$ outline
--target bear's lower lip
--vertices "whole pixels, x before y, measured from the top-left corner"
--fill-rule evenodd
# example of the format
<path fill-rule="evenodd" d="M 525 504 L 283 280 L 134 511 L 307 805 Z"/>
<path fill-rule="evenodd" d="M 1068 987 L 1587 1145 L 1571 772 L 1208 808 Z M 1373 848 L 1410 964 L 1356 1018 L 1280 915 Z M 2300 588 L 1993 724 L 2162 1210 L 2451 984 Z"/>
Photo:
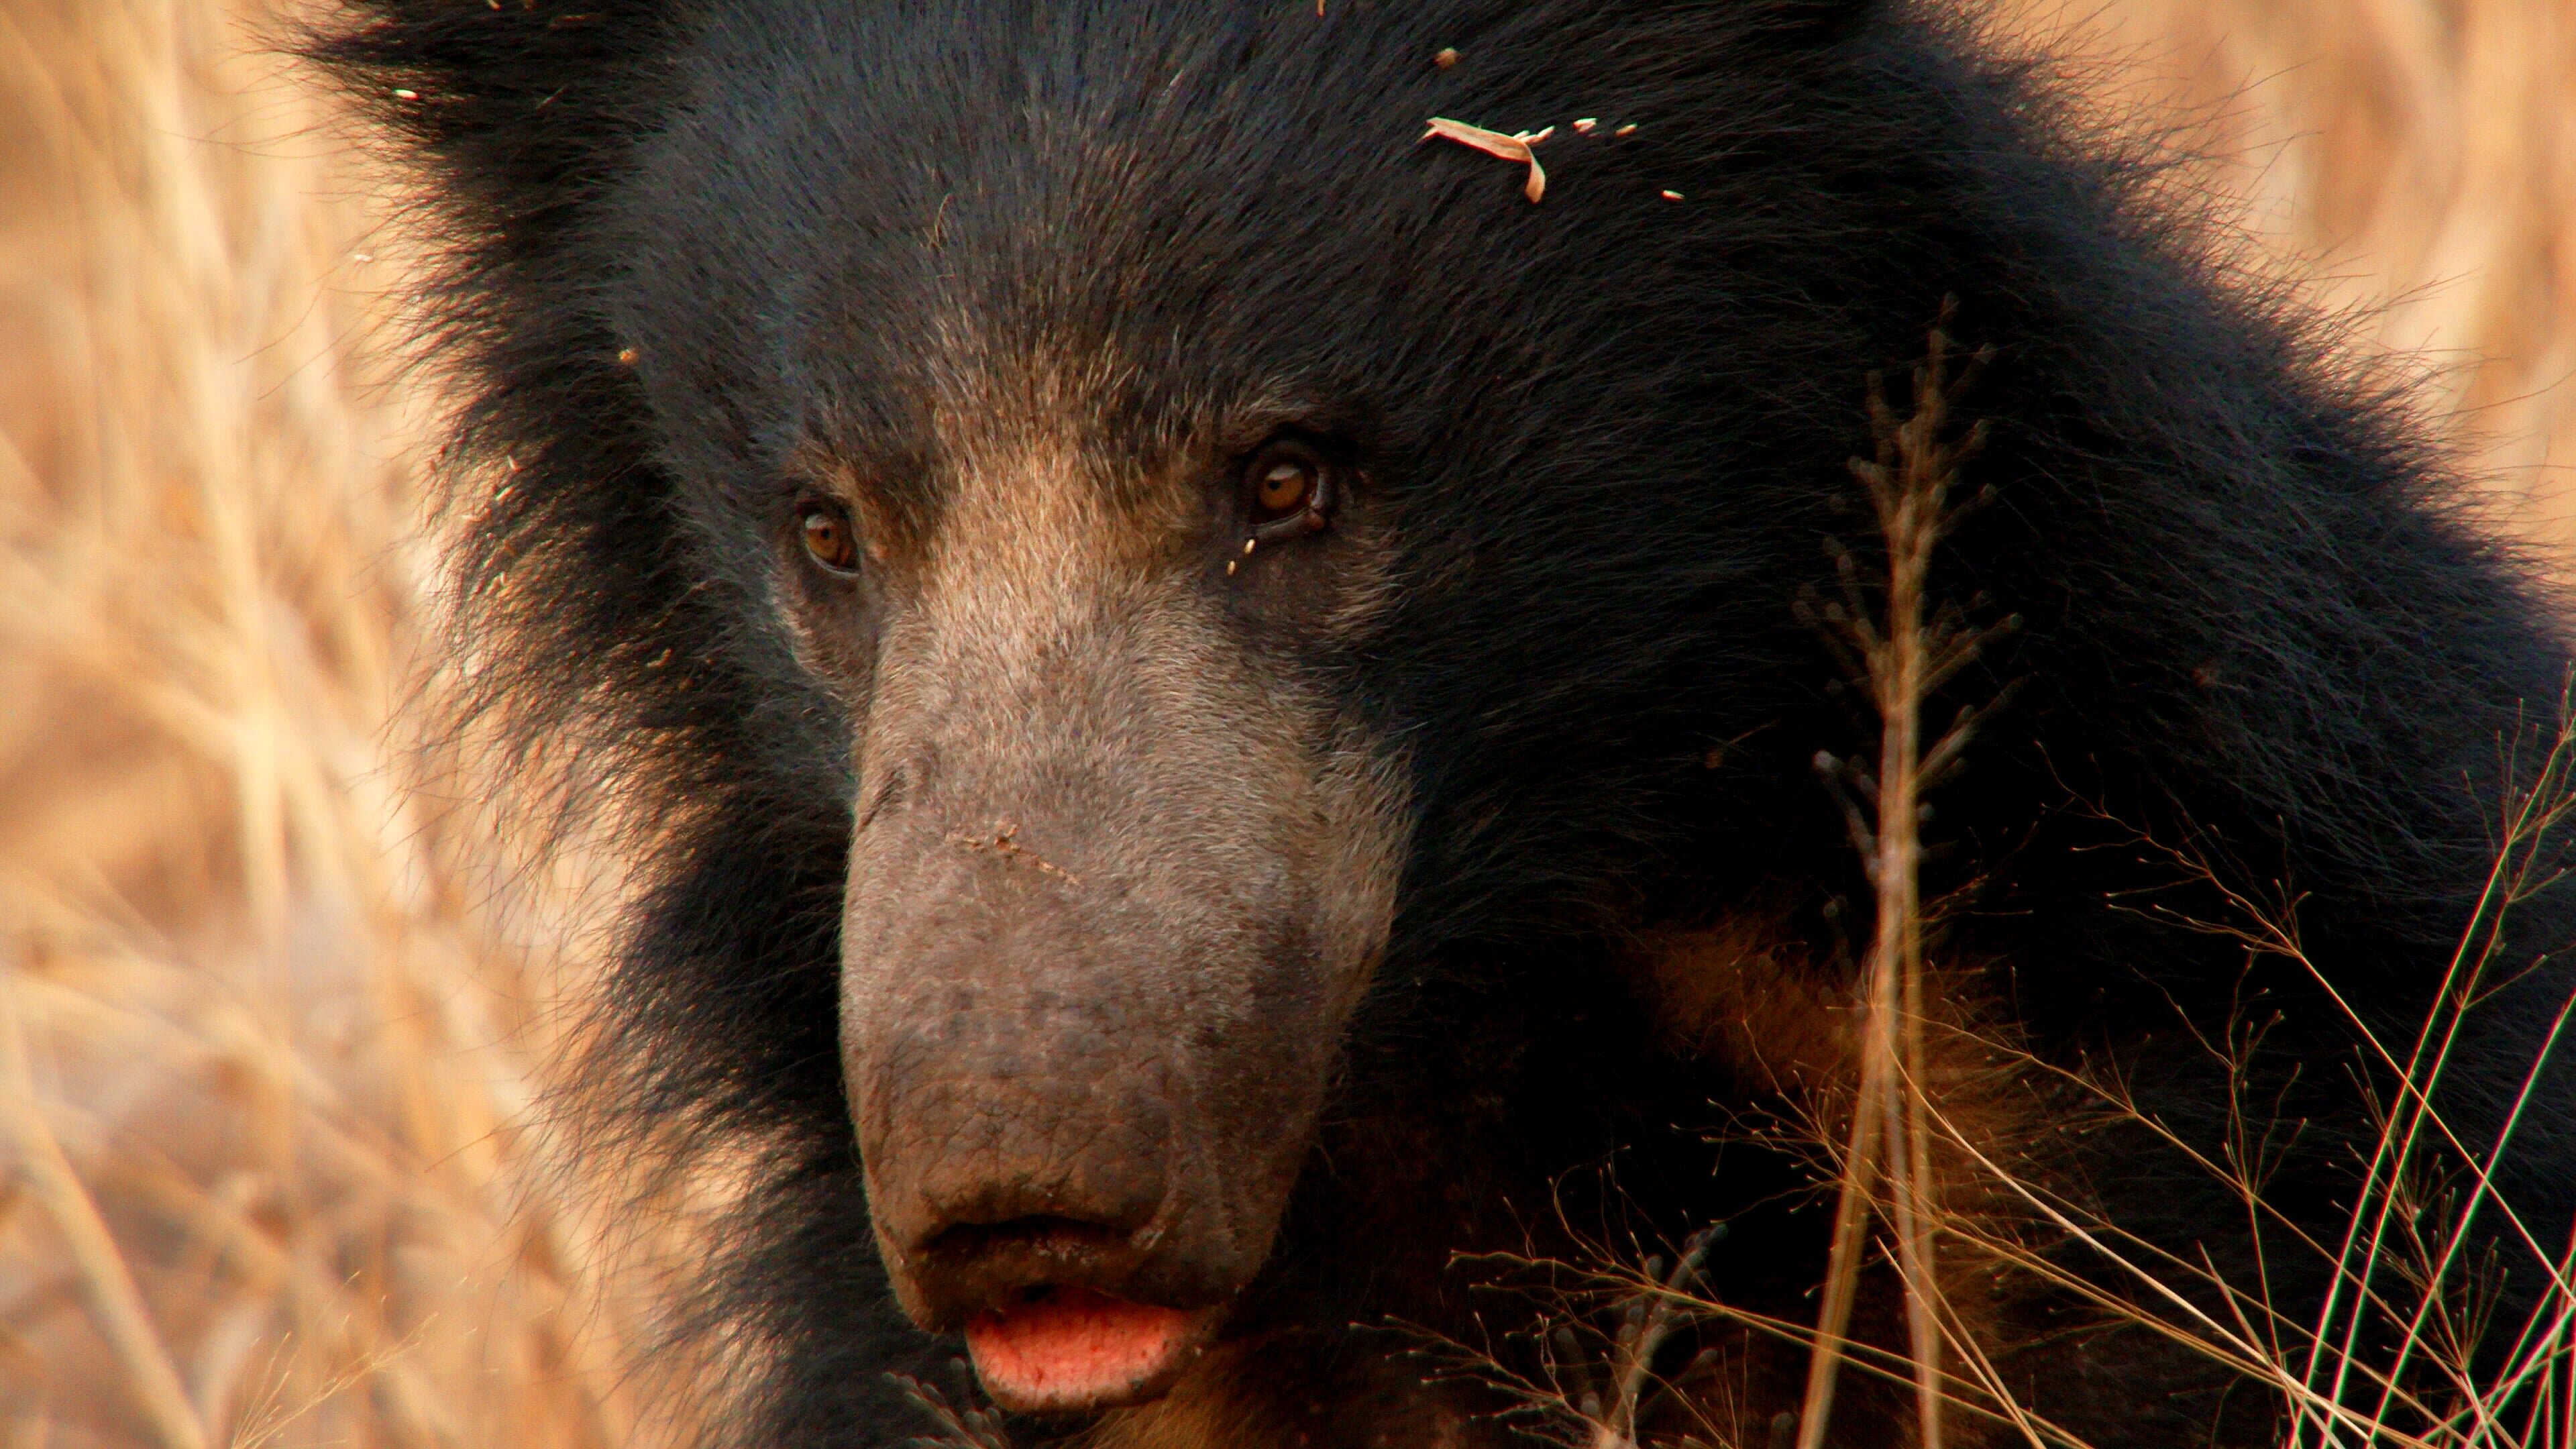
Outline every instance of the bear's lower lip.
<path fill-rule="evenodd" d="M 1034 1413 L 1069 1412 L 1113 1407 L 1158 1395 L 1196 1358 L 1217 1325 L 1218 1309 L 1182 1310 L 1130 1303 L 1083 1287 L 1060 1287 L 1029 1299 L 974 1314 L 964 1332 L 978 1377 L 987 1393 L 1006 1410 Z"/>

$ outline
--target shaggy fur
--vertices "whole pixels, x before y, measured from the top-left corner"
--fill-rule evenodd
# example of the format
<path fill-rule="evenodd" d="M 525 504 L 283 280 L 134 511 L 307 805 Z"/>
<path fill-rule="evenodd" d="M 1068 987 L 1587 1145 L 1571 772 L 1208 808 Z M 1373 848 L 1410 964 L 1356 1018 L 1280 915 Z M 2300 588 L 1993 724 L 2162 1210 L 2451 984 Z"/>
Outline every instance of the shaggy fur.
<path fill-rule="evenodd" d="M 2023 682 L 1933 821 L 1937 887 L 1977 886 L 1945 930 L 1959 1019 L 2064 1066 L 2117 1064 L 2147 1107 L 2187 1134 L 2220 1130 L 2230 1084 L 2181 1021 L 2213 1029 L 2251 998 L 2278 1016 L 2255 1087 L 2291 1129 L 2275 1201 L 2330 1238 L 2369 1129 L 2342 1020 L 2292 971 L 2166 921 L 2218 908 L 2134 841 L 2192 833 L 2255 892 L 2296 891 L 2308 949 L 2381 1026 L 2410 1035 L 2488 863 L 2499 745 L 2555 706 L 2567 649 L 2523 569 L 2446 505 L 2449 477 L 2392 388 L 2345 365 L 2277 299 L 2226 274 L 2127 162 L 2087 149 L 2038 85 L 1914 9 L 1852 0 L 1234 3 L 795 0 L 371 0 L 315 47 L 407 151 L 449 251 L 433 301 L 472 394 L 460 440 L 503 484 L 467 498 L 463 578 L 491 700 L 526 738 L 574 741 L 657 828 L 610 991 L 624 1107 L 665 1149 L 750 1151 L 760 1174 L 722 1270 L 716 1325 L 748 1346 L 744 1445 L 888 1445 L 930 1430 L 888 1375 L 931 1372 L 955 1351 L 898 1313 L 872 1239 L 838 1058 L 840 919 L 866 708 L 783 619 L 773 544 L 783 484 L 816 445 L 879 449 L 897 526 L 936 527 L 939 469 L 894 467 L 971 321 L 982 355 L 1108 362 L 1079 389 L 1079 448 L 1103 459 L 1150 451 L 1236 399 L 1293 394 L 1360 460 L 1377 550 L 1350 609 L 1259 647 L 1399 767 L 1408 828 L 1389 933 L 1280 1233 L 1221 1350 L 1171 1397 L 1092 1427 L 1096 1444 L 1433 1442 L 1474 1433 L 1472 1392 L 1422 1388 L 1389 1321 L 1466 1334 L 1476 1305 L 1452 1252 L 1564 1245 L 1550 1204 L 1574 1175 L 1612 1167 L 1628 1222 L 1669 1237 L 1728 1219 L 1709 1284 L 1729 1304 L 1810 1320 L 1825 1227 L 1798 1154 L 1708 1136 L 1833 1079 L 1847 977 L 1841 904 L 1869 898 L 1811 757 L 1868 741 L 1794 601 L 1830 572 L 1820 539 L 1863 539 L 1843 461 L 1868 446 L 1865 374 L 1910 365 L 1945 294 L 1963 341 L 1996 351 L 1969 409 L 1995 430 L 1972 475 L 1998 498 L 1947 547 L 1940 588 L 2023 628 L 1930 715 Z M 2273 1412 L 2250 1388 L 2043 1297 L 2004 1294 L 1985 1309 L 2011 1377 L 2097 1446 L 2264 1442 Z M 2244 1266 L 2241 1209 L 2191 1172 L 2108 1129 L 2031 1153 L 2140 1235 Z M 2481 1141 L 2568 983 L 2551 969 L 2476 1016 L 2446 1106 Z M 2509 1181 L 2546 1241 L 2576 1201 L 2565 1079 L 2551 1075 Z M 1801 1354 L 1711 1328 L 1735 1424 L 1795 1408 Z M 1523 201 L 1519 168 L 1419 134 L 1433 114 L 1550 136 L 1544 202 Z M 1907 1443 L 1904 1396 L 1856 1382 L 1837 1414 L 1838 1443 Z M 1994 1141 L 2039 1142 L 2066 1098 L 1979 1082 Z M 2533 949 L 2562 935 L 2567 909 L 2535 901 L 2519 917 Z M 2304 1314 L 2320 1275 L 2276 1267 L 2285 1311 Z"/>

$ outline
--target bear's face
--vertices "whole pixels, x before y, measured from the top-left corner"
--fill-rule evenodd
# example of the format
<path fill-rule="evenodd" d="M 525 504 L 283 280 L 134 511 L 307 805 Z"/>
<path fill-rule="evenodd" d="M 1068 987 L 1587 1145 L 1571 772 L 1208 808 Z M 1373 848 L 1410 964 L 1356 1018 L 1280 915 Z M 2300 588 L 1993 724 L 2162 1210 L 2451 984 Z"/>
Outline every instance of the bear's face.
<path fill-rule="evenodd" d="M 809 668 L 850 701 L 857 803 L 843 930 L 842 1051 L 878 1240 L 905 1308 L 926 1327 L 966 1330 L 992 1389 L 1020 1406 L 1092 1402 L 1157 1386 L 1259 1268 L 1307 1145 L 1344 1023 L 1385 941 L 1410 824 L 1400 766 L 1382 739 L 1315 679 L 1315 663 L 1360 630 L 1375 596 L 1368 477 L 1313 414 L 1254 409 L 1120 447 L 1085 439 L 1066 419 L 1094 412 L 1081 382 L 957 366 L 976 386 L 934 400 L 903 485 L 884 484 L 864 440 L 814 440 L 778 534 L 775 598 Z M 1183 1311 L 1178 1320 L 1093 1302 L 1110 1327 L 1055 1320 L 1093 1295 Z M 1106 1333 L 1144 1331 L 1067 1363 L 1063 1332 Z"/>
<path fill-rule="evenodd" d="M 904 1309 L 924 1328 L 965 1331 L 989 1390 L 1013 1408 L 1098 1407 L 1166 1386 L 1265 1264 L 1359 1004 L 1388 953 L 1568 916 L 1560 898 L 1600 889 L 1602 841 L 1645 854 L 1711 745 L 1779 713 L 1780 680 L 1739 680 L 1712 702 L 1706 662 L 1786 620 L 1786 594 L 1746 586 L 1795 509 L 1732 478 L 1771 476 L 1765 452 L 1820 456 L 1787 423 L 1813 401 L 1633 349 L 1641 327 L 1724 337 L 1729 295 L 1703 282 L 1733 243 L 1682 227 L 1645 170 L 1653 153 L 1605 123 L 1549 141 L 1570 199 L 1532 207 L 1515 167 L 1420 136 L 1421 119 L 1461 100 L 1409 33 L 1365 49 L 1379 75 L 1349 75 L 1351 51 L 1253 17 L 1034 39 L 895 31 L 917 53 L 832 53 L 833 22 L 710 30 L 690 62 L 690 98 L 614 199 L 608 321 L 627 340 L 700 575 L 746 603 L 734 646 L 830 730 L 853 827 L 842 920 L 841 1054 L 877 1241 Z M 1009 123 L 989 135 L 946 127 L 965 97 Z M 1564 72 L 1569 93 L 1616 106 L 1616 84 Z M 1552 94 L 1481 103 L 1545 116 L 1573 104 Z"/>
<path fill-rule="evenodd" d="M 841 721 L 854 826 L 842 920 L 841 1059 L 878 1247 L 901 1305 L 923 1328 L 965 1334 L 989 1391 L 1020 1410 L 1092 1408 L 1158 1393 L 1185 1369 L 1268 1259 L 1354 1011 L 1385 948 L 1413 832 L 1411 764 L 1355 662 L 1400 590 L 1402 499 L 1415 474 L 1389 436 L 1390 388 L 1358 380 L 1376 360 L 1348 320 L 1235 297 L 1191 314 L 1152 289 L 1184 278 L 1221 293 L 1249 280 L 1332 305 L 1337 278 L 1300 276 L 1293 242 L 1274 235 L 1195 252 L 1141 199 L 1123 224 L 1030 228 L 1031 216 L 1104 204 L 1079 175 L 1007 155 L 950 159 L 922 228 L 760 224 L 763 208 L 721 198 L 749 181 L 739 128 L 712 125 L 725 160 L 673 162 L 691 191 L 636 199 L 637 283 L 621 304 L 710 568 L 766 605 L 747 627 L 772 632 Z M 844 174 L 866 192 L 932 162 L 918 147 L 858 156 L 811 131 L 777 138 L 802 176 Z M 1255 201 L 1291 215 L 1313 204 L 1294 193 Z M 710 75 L 719 97 L 741 80 L 729 66 Z M 1155 194 L 1148 162 L 1122 184 Z"/>

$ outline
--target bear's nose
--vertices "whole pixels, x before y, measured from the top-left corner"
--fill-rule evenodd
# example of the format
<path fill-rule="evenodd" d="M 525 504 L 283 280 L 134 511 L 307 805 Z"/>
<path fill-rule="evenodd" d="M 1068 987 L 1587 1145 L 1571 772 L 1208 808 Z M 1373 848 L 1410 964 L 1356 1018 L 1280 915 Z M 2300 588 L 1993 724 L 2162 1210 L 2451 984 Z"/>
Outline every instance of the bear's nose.
<path fill-rule="evenodd" d="M 1023 1231 L 1045 1234 L 1077 1229 L 1084 1237 L 1123 1238 L 1147 1227 L 1164 1201 L 1170 1113 L 1160 1094 L 1124 1077 L 1114 1063 L 1095 1058 L 1064 1063 L 1062 1069 L 1041 1074 L 974 1064 L 966 1070 L 930 1070 L 908 1080 L 898 1063 L 879 1098 L 888 1118 L 878 1154 L 891 1159 L 878 1177 L 893 1242 L 925 1248 L 938 1239 L 1001 1240 Z"/>
<path fill-rule="evenodd" d="M 1223 1293 L 1197 1281 L 1208 1265 L 1171 1223 L 1173 1117 L 1158 1068 L 1141 1066 L 1110 1037 L 1068 1026 L 1070 1013 L 954 1013 L 934 1032 L 902 1032 L 872 1056 L 858 1095 L 870 1198 L 898 1291 L 920 1322 L 963 1332 L 984 1389 L 1004 1406 L 1036 1413 L 1105 1408 L 1158 1394 L 1180 1375 L 1223 1320 Z"/>
<path fill-rule="evenodd" d="M 1117 1041 L 1066 1014 L 1027 1009 L 952 1011 L 928 1030 L 904 1031 L 878 1041 L 852 1082 L 877 1233 L 932 1322 L 952 1323 L 1030 1288 L 1077 1286 L 1118 1294 L 1155 1250 L 1167 1202 L 1173 1119 L 1158 1067 L 1119 1050 Z"/>

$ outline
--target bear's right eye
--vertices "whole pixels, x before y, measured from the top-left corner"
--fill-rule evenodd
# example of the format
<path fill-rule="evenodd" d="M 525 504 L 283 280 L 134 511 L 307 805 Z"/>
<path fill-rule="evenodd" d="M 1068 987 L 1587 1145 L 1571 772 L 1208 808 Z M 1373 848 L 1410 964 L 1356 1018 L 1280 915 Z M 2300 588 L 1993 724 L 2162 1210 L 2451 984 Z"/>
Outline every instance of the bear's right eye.
<path fill-rule="evenodd" d="M 1336 499 L 1338 481 L 1334 464 L 1302 440 L 1286 437 L 1272 441 L 1255 454 L 1244 471 L 1245 510 L 1255 538 L 1264 541 L 1289 538 L 1325 528 Z"/>
<path fill-rule="evenodd" d="M 799 511 L 799 532 L 805 550 L 817 564 L 835 573 L 855 573 L 859 560 L 859 547 L 855 530 L 846 512 L 834 504 L 817 500 L 801 505 Z"/>

